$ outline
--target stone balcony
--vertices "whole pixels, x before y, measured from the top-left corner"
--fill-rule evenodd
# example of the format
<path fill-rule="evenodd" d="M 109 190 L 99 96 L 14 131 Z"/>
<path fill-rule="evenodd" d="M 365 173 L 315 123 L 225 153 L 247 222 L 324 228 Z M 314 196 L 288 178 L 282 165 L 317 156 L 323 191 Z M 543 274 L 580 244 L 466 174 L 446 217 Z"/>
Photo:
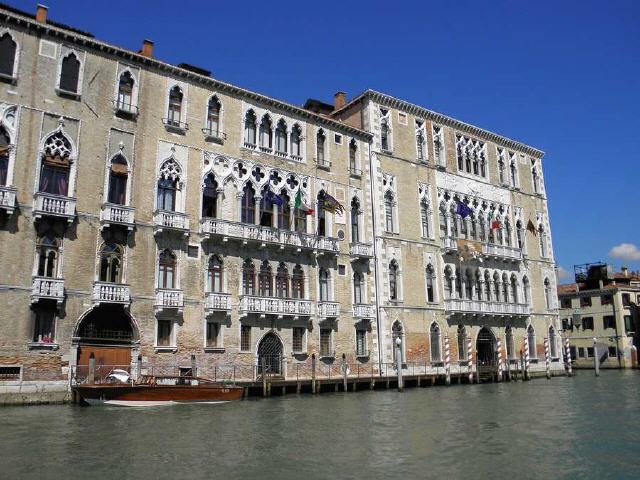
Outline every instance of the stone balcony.
<path fill-rule="evenodd" d="M 5 210 L 9 216 L 13 213 L 15 209 L 17 189 L 9 186 L 0 186 L 0 210 Z"/>
<path fill-rule="evenodd" d="M 361 243 L 350 243 L 350 255 L 353 257 L 363 259 L 369 259 L 373 258 L 373 245 L 369 244 Z"/>
<path fill-rule="evenodd" d="M 118 205 L 109 203 L 102 204 L 102 209 L 100 215 L 100 220 L 103 227 L 107 227 L 111 225 L 117 225 L 124 226 L 129 230 L 133 230 L 134 226 L 134 215 L 135 209 L 132 207 L 122 205 Z"/>
<path fill-rule="evenodd" d="M 352 308 L 352 314 L 354 318 L 375 318 L 375 309 L 373 305 L 369 304 L 354 304 Z"/>
<path fill-rule="evenodd" d="M 157 312 L 163 310 L 177 310 L 178 313 L 182 313 L 184 308 L 184 294 L 182 289 L 166 289 L 156 289 L 156 295 L 154 307 Z"/>
<path fill-rule="evenodd" d="M 93 285 L 93 290 L 92 301 L 96 304 L 119 304 L 127 306 L 131 303 L 130 289 L 129 285 L 125 284 L 97 281 Z"/>
<path fill-rule="evenodd" d="M 452 312 L 468 315 L 497 315 L 520 316 L 526 316 L 530 314 L 530 306 L 526 304 L 514 303 L 508 303 L 492 301 L 461 299 L 445 299 L 445 311 Z"/>
<path fill-rule="evenodd" d="M 336 302 L 321 301 L 317 303 L 317 313 L 318 317 L 323 318 L 335 318 L 339 317 L 340 313 L 340 304 Z"/>
<path fill-rule="evenodd" d="M 482 251 L 483 257 L 507 260 L 516 262 L 522 260 L 522 252 L 521 248 L 504 245 L 495 244 L 482 241 L 470 240 L 482 245 Z M 441 241 L 442 248 L 446 251 L 450 252 L 459 250 L 458 249 L 457 239 L 452 237 L 443 237 Z"/>
<path fill-rule="evenodd" d="M 245 244 L 252 242 L 258 243 L 262 247 L 269 245 L 278 246 L 282 249 L 289 247 L 300 251 L 304 249 L 322 253 L 330 253 L 335 254 L 339 253 L 339 240 L 335 238 L 311 235 L 304 233 L 256 225 L 211 218 L 203 218 L 200 223 L 200 233 L 204 238 L 218 237 L 225 241 L 232 239 L 240 240 Z"/>
<path fill-rule="evenodd" d="M 154 233 L 160 233 L 164 231 L 175 231 L 183 234 L 185 237 L 189 235 L 189 218 L 185 213 L 162 210 L 156 210 L 153 217 L 154 225 Z"/>
<path fill-rule="evenodd" d="M 262 319 L 269 315 L 274 315 L 280 318 L 287 316 L 291 316 L 295 318 L 303 316 L 309 317 L 314 314 L 313 302 L 309 300 L 300 299 L 269 297 L 265 297 L 250 295 L 243 295 L 240 299 L 240 305 L 239 310 L 241 318 L 250 314 L 258 314 Z"/>
<path fill-rule="evenodd" d="M 32 282 L 31 302 L 35 303 L 41 300 L 55 300 L 59 306 L 64 302 L 64 279 L 34 276 Z"/>
<path fill-rule="evenodd" d="M 36 220 L 46 216 L 58 217 L 66 219 L 68 223 L 72 223 L 75 217 L 76 203 L 76 199 L 71 197 L 56 195 L 42 192 L 38 192 L 34 195 L 33 214 L 33 219 Z"/>
<path fill-rule="evenodd" d="M 207 292 L 205 300 L 205 311 L 208 313 L 212 313 L 217 311 L 230 312 L 231 310 L 231 295 L 227 293 L 213 292 Z"/>

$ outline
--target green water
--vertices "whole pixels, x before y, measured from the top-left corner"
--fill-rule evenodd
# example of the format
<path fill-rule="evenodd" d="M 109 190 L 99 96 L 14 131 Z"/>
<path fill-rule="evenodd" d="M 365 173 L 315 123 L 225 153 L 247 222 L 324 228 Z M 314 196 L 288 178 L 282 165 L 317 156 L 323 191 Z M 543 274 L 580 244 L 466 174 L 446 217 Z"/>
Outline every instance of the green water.
<path fill-rule="evenodd" d="M 581 371 L 577 377 L 513 383 L 409 389 L 404 392 L 386 391 L 290 396 L 213 405 L 180 405 L 146 408 L 54 406 L 0 408 L 0 479 L 32 478 L 37 479 L 281 479 L 484 478 L 633 478 L 640 479 L 640 372 L 604 372 L 596 379 L 592 372 Z"/>

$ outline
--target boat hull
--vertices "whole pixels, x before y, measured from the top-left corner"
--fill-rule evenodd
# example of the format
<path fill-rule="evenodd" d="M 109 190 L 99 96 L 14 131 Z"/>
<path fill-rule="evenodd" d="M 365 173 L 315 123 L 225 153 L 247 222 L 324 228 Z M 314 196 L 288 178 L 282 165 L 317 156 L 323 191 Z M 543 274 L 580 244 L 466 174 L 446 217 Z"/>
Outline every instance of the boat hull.
<path fill-rule="evenodd" d="M 81 400 L 89 404 L 93 404 L 123 402 L 174 402 L 178 403 L 185 402 L 208 402 L 237 400 L 242 398 L 243 391 L 242 387 L 211 385 L 200 385 L 196 386 L 184 385 L 84 385 L 74 387 L 75 392 Z"/>

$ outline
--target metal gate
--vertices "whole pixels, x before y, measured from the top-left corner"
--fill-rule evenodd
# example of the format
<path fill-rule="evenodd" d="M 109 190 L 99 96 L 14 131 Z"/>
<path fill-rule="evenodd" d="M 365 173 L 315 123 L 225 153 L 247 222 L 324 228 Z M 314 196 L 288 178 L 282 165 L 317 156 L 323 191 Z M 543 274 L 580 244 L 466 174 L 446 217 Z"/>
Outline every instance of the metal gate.
<path fill-rule="evenodd" d="M 280 339 L 273 333 L 268 333 L 260 342 L 258 349 L 258 371 L 260 375 L 264 374 L 277 376 L 282 375 L 282 364 L 283 348 Z"/>

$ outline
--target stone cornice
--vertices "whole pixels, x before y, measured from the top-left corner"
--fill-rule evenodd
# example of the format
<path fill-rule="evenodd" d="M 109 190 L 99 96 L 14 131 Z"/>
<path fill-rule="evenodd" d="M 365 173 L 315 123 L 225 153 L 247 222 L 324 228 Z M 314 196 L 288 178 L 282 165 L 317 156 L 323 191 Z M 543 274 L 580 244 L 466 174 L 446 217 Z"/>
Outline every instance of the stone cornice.
<path fill-rule="evenodd" d="M 371 141 L 372 134 L 330 118 L 311 112 L 300 107 L 205 76 L 190 71 L 132 51 L 109 44 L 88 36 L 46 23 L 40 23 L 29 17 L 0 8 L 0 21 L 22 27 L 35 32 L 39 35 L 46 35 L 67 42 L 108 54 L 144 67 L 151 68 L 194 82 L 221 92 L 246 98 L 259 102 L 268 107 L 273 107 L 305 119 L 313 120 L 315 123 L 329 127 L 362 140 Z"/>
<path fill-rule="evenodd" d="M 425 118 L 437 123 L 453 128 L 457 130 L 497 144 L 526 154 L 538 159 L 544 157 L 544 152 L 528 145 L 466 123 L 411 103 L 374 90 L 368 89 L 341 108 L 333 113 L 334 116 L 339 113 L 347 110 L 359 101 L 365 98 L 369 98 L 378 103 L 410 113 L 419 117 Z"/>

